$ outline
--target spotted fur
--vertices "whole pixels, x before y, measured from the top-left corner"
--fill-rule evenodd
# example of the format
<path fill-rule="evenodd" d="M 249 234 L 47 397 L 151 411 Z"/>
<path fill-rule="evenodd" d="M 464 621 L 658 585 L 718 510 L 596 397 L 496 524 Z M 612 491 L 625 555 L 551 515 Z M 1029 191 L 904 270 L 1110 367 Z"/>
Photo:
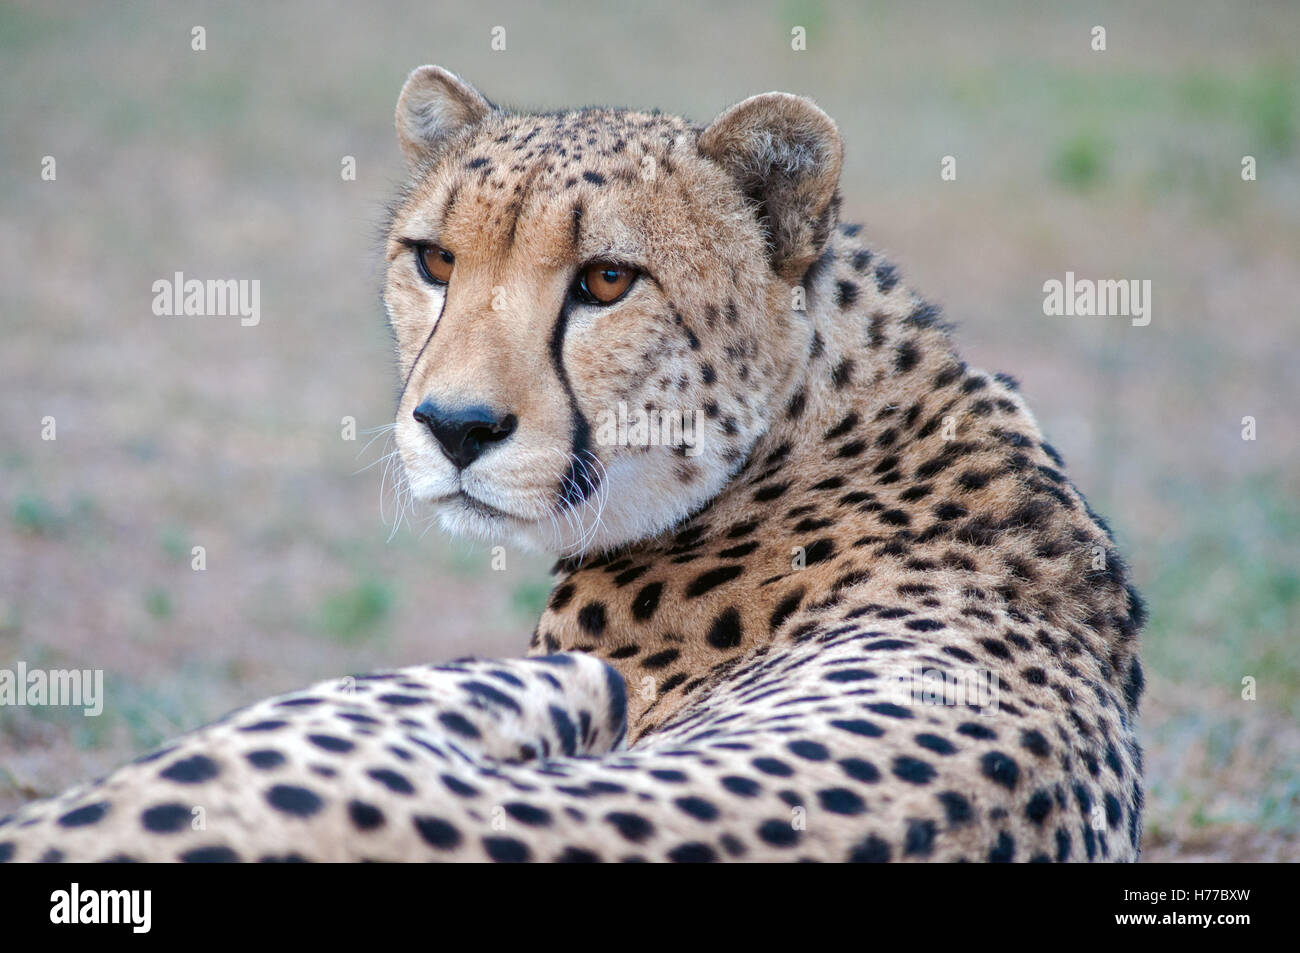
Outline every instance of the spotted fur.
<path fill-rule="evenodd" d="M 396 430 L 409 485 L 453 531 L 522 540 L 560 551 L 559 578 L 532 639 L 533 659 L 413 668 L 325 685 L 246 708 L 91 785 L 27 807 L 0 823 L 0 859 L 359 860 L 891 860 L 1060 861 L 1136 859 L 1141 825 L 1141 755 L 1134 728 L 1143 681 L 1136 648 L 1144 611 L 1108 529 L 1072 484 L 1009 377 L 971 369 L 956 354 L 938 309 L 907 289 L 894 266 L 837 219 L 841 142 L 833 123 L 808 101 L 775 93 L 742 102 L 705 129 L 662 115 L 597 109 L 538 116 L 501 111 L 449 72 L 426 66 L 409 79 L 398 108 L 399 139 L 414 174 L 392 213 L 385 294 L 403 383 Z M 591 435 L 598 412 L 619 404 L 700 408 L 707 423 L 697 456 L 673 447 L 604 446 Z M 454 467 L 413 413 L 425 399 L 511 414 L 518 426 L 463 468 Z M 574 271 L 591 259 L 618 259 L 643 271 L 624 301 L 600 310 L 573 300 Z M 915 695 L 915 673 L 924 678 L 991 676 L 998 693 L 974 702 Z M 442 289 L 422 280 L 410 251 L 424 241 L 455 251 L 455 272 Z"/>

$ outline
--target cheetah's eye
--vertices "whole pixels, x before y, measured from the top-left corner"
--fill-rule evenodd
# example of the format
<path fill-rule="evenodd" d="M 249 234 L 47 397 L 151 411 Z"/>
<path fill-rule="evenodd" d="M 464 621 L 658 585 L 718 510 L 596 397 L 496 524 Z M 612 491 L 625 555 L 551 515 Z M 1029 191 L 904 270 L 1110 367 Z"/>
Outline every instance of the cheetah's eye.
<path fill-rule="evenodd" d="M 607 305 L 612 304 L 624 296 L 633 283 L 638 274 L 633 268 L 609 262 L 593 262 L 583 267 L 579 272 L 575 285 L 575 292 L 580 299 L 592 304 Z"/>
<path fill-rule="evenodd" d="M 434 244 L 423 244 L 414 248 L 418 270 L 425 281 L 437 285 L 444 285 L 449 281 L 454 267 L 455 258 L 453 254 L 441 246 Z"/>

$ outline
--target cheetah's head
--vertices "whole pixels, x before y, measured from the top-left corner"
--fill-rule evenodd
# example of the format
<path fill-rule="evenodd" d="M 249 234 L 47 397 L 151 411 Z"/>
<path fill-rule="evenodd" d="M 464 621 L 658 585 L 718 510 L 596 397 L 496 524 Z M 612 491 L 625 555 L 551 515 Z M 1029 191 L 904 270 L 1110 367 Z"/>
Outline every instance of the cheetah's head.
<path fill-rule="evenodd" d="M 412 179 L 397 203 L 386 240 L 385 304 L 394 333 L 402 385 L 396 416 L 396 442 L 413 497 L 434 505 L 446 530 L 487 539 L 513 538 L 565 554 L 604 550 L 661 532 L 716 496 L 743 462 L 802 368 L 813 331 L 791 292 L 822 253 L 834 223 L 842 145 L 833 121 L 808 100 L 777 92 L 756 96 L 729 109 L 705 129 L 675 117 L 608 109 L 534 115 L 504 112 L 447 70 L 427 65 L 411 73 L 398 100 L 396 124 Z"/>

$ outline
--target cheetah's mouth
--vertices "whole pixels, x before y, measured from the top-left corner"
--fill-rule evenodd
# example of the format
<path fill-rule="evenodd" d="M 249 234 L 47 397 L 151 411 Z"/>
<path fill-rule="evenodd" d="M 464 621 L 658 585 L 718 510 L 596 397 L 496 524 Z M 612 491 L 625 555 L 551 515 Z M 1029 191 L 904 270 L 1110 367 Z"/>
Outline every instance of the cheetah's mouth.
<path fill-rule="evenodd" d="M 473 513 L 490 519 L 504 519 L 520 521 L 521 518 L 491 505 L 462 489 L 432 501 L 438 504 L 445 504 L 457 502 Z"/>

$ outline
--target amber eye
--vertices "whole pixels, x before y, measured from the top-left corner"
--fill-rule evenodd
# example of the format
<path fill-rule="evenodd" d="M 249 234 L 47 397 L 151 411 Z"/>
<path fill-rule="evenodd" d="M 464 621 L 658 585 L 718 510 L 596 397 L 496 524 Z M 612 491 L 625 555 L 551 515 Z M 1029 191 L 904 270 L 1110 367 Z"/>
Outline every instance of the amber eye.
<path fill-rule="evenodd" d="M 417 265 L 422 277 L 428 282 L 439 285 L 446 284 L 450 279 L 454 266 L 455 258 L 453 254 L 436 244 L 418 245 L 415 250 Z"/>
<path fill-rule="evenodd" d="M 611 304 L 620 299 L 628 290 L 637 276 L 637 272 L 629 267 L 609 262 L 595 262 L 585 266 L 579 273 L 576 287 L 579 297 L 591 303 L 606 305 Z"/>

